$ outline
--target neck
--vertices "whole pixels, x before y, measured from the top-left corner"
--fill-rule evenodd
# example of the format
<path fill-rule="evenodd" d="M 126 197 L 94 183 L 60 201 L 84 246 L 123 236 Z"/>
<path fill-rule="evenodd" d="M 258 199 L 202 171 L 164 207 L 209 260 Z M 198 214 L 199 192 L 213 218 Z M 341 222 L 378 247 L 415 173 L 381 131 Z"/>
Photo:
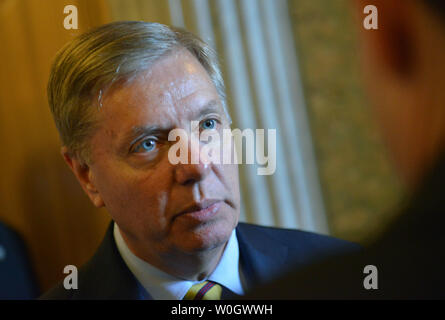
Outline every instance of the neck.
<path fill-rule="evenodd" d="M 178 251 L 156 252 L 153 250 L 153 246 L 142 247 L 133 241 L 123 232 L 119 228 L 119 231 L 125 243 L 129 249 L 134 255 L 160 270 L 177 278 L 195 281 L 199 281 L 208 277 L 215 269 L 221 258 L 228 241 L 216 247 L 209 249 L 191 253 Z"/>
<path fill-rule="evenodd" d="M 165 272 L 182 279 L 197 281 L 207 278 L 215 269 L 221 258 L 227 243 L 213 249 L 202 252 L 189 254 L 180 252 L 172 254 L 171 253 L 163 257 L 162 262 L 162 266 L 160 263 L 157 267 Z"/>

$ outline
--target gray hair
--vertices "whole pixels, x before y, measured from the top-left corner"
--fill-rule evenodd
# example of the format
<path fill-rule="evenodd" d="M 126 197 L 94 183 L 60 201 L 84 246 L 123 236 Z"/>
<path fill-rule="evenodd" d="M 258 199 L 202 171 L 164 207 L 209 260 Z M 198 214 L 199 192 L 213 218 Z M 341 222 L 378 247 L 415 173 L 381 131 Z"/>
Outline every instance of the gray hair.
<path fill-rule="evenodd" d="M 120 21 L 101 26 L 81 35 L 63 47 L 57 54 L 52 66 L 47 89 L 49 105 L 63 144 L 71 155 L 78 157 L 83 162 L 90 163 L 90 151 L 88 141 L 96 127 L 95 115 L 98 109 L 92 106 L 100 107 L 103 93 L 115 83 L 122 81 L 131 81 L 140 73 L 148 69 L 160 58 L 169 54 L 175 50 L 186 49 L 198 60 L 208 73 L 217 90 L 225 109 L 225 89 L 216 54 L 212 48 L 196 36 L 184 30 L 156 23 L 151 23 L 139 21 Z"/>

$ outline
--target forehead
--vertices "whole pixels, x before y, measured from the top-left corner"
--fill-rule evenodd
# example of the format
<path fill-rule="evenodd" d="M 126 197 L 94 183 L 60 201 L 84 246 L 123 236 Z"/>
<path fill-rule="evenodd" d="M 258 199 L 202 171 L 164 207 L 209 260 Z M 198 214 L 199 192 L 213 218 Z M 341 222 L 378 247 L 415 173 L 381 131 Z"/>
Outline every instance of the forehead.
<path fill-rule="evenodd" d="M 108 126 L 112 129 L 116 126 L 120 126 L 119 130 L 129 130 L 121 126 L 154 125 L 174 125 L 180 120 L 188 120 L 191 114 L 197 112 L 211 100 L 219 101 L 219 97 L 216 89 L 207 72 L 192 54 L 183 49 L 166 56 L 154 64 L 148 71 L 144 71 L 131 82 L 113 89 L 105 96 L 99 118 L 103 125 Z M 222 108 L 219 102 L 219 107 Z"/>

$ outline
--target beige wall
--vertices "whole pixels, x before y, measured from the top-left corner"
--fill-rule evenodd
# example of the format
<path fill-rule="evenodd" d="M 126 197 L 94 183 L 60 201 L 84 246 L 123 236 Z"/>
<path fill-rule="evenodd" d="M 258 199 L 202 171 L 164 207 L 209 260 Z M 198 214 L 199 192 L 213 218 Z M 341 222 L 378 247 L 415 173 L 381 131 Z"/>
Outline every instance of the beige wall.
<path fill-rule="evenodd" d="M 393 218 L 392 209 L 397 203 L 402 192 L 398 181 L 394 175 L 380 137 L 361 85 L 360 72 L 356 46 L 357 42 L 352 16 L 350 0 L 289 0 L 289 6 L 297 42 L 304 88 L 313 137 L 331 232 L 336 236 L 351 240 L 362 242 L 370 241 L 382 231 L 389 220 Z"/>
<path fill-rule="evenodd" d="M 52 59 L 58 49 L 71 38 L 90 27 L 108 22 L 108 10 L 103 0 L 72 0 L 68 1 L 46 0 L 7 0 L 0 2 L 0 59 L 1 63 L 0 82 L 0 143 L 2 147 L 0 154 L 0 219 L 19 231 L 27 243 L 42 288 L 46 289 L 63 277 L 63 267 L 68 264 L 81 265 L 93 253 L 103 234 L 108 218 L 105 214 L 94 209 L 65 165 L 59 153 L 59 139 L 46 100 L 46 84 Z M 75 4 L 79 10 L 79 30 L 75 31 L 63 29 L 63 7 L 68 4 Z"/>

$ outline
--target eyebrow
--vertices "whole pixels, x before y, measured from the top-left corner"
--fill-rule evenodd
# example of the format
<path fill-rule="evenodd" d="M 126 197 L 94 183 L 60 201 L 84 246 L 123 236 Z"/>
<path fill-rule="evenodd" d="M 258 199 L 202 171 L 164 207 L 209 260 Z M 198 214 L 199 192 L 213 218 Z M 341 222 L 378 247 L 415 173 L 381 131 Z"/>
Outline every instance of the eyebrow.
<path fill-rule="evenodd" d="M 146 125 L 144 126 L 133 126 L 129 132 L 124 135 L 123 142 L 120 147 L 122 147 L 133 144 L 139 139 L 144 136 L 154 135 L 152 134 L 166 133 L 170 132 L 173 128 L 164 128 L 157 125 Z M 197 115 L 194 119 L 203 117 L 208 114 L 212 113 L 216 113 L 221 114 L 221 109 L 217 106 L 219 106 L 217 100 L 212 100 L 207 103 L 200 110 Z"/>
<path fill-rule="evenodd" d="M 212 113 L 221 113 L 221 109 L 219 106 L 218 102 L 215 100 L 211 100 L 203 106 L 199 112 L 196 118 L 201 118 L 206 115 Z"/>
<path fill-rule="evenodd" d="M 201 118 L 206 115 L 210 113 L 218 113 L 218 114 L 223 116 L 223 118 L 226 118 L 230 125 L 231 123 L 232 125 L 232 120 L 226 108 L 217 100 L 210 100 L 209 102 L 205 104 L 198 114 L 198 118 Z"/>
<path fill-rule="evenodd" d="M 124 144 L 132 144 L 137 141 L 140 137 L 145 136 L 152 135 L 156 133 L 165 132 L 170 130 L 166 128 L 162 128 L 157 125 L 148 125 L 146 126 L 136 126 L 132 127 L 130 131 L 123 137 Z"/>

